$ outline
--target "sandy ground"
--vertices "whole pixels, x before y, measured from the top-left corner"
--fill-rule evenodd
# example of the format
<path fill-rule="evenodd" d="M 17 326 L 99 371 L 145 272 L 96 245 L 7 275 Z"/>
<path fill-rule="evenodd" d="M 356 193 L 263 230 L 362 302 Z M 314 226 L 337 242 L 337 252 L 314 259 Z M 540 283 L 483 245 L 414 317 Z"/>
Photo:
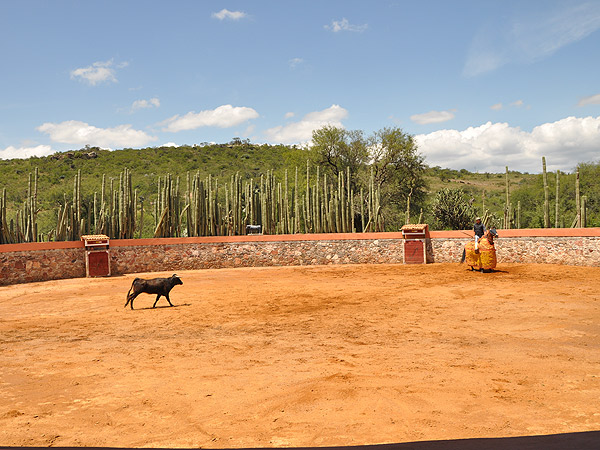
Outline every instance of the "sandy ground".
<path fill-rule="evenodd" d="M 351 445 L 468 438 L 523 436 L 600 430 L 600 269 L 545 265 L 503 265 L 493 274 L 471 272 L 459 264 L 435 264 L 424 266 L 331 266 L 189 271 L 179 273 L 185 285 L 175 287 L 170 298 L 177 307 L 168 307 L 164 299 L 152 310 L 154 296 L 142 295 L 135 300 L 135 311 L 122 308 L 133 277 L 167 276 L 171 274 L 142 274 L 103 279 L 76 279 L 0 287 L 0 446 L 249 447 Z"/>

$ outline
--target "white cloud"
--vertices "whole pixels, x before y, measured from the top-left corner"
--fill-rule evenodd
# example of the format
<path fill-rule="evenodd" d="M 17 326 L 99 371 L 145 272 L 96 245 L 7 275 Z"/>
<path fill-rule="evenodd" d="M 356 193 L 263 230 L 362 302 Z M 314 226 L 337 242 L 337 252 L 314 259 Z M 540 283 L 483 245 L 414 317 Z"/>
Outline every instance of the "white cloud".
<path fill-rule="evenodd" d="M 104 62 L 95 62 L 90 66 L 73 70 L 70 74 L 71 78 L 86 82 L 93 86 L 102 82 L 117 82 L 115 74 L 114 63 L 112 59 Z M 122 63 L 117 65 L 117 68 L 121 68 L 127 66 L 127 63 Z"/>
<path fill-rule="evenodd" d="M 550 56 L 563 47 L 583 39 L 600 28 L 600 2 L 589 2 L 581 4 L 573 4 L 565 2 L 556 7 L 551 7 L 541 10 L 536 10 L 535 15 L 516 17 L 511 18 L 507 23 L 499 23 L 496 28 L 488 26 L 483 26 L 473 40 L 470 47 L 463 72 L 467 76 L 477 76 L 497 69 L 509 63 L 532 63 Z"/>
<path fill-rule="evenodd" d="M 176 143 L 172 142 L 168 142 L 164 144 L 160 147 L 178 147 L 178 145 Z"/>
<path fill-rule="evenodd" d="M 305 62 L 304 61 L 302 58 L 293 58 L 288 61 L 288 63 L 291 69 L 294 69 L 299 65 Z"/>
<path fill-rule="evenodd" d="M 358 25 L 354 25 L 350 24 L 346 18 L 344 18 L 340 21 L 333 20 L 331 25 L 326 25 L 323 27 L 336 33 L 342 31 L 359 32 L 363 32 L 368 28 L 368 24 Z"/>
<path fill-rule="evenodd" d="M 580 107 L 590 105 L 600 104 L 600 94 L 590 96 L 581 98 L 577 105 Z"/>
<path fill-rule="evenodd" d="M 221 20 L 226 20 L 224 19 L 233 20 L 239 20 L 247 16 L 247 14 L 243 12 L 239 11 L 230 11 L 226 9 L 223 9 L 220 11 L 212 14 L 212 17 Z"/>
<path fill-rule="evenodd" d="M 457 110 L 448 110 L 446 111 L 432 111 L 425 113 L 413 115 L 409 118 L 414 122 L 422 125 L 434 123 L 439 123 L 449 121 L 455 117 L 454 112 Z"/>
<path fill-rule="evenodd" d="M 183 116 L 176 115 L 160 123 L 160 125 L 164 125 L 163 131 L 176 132 L 204 127 L 209 127 L 230 128 L 260 116 L 254 109 L 247 107 L 234 107 L 231 105 L 222 105 L 213 110 L 209 110 L 201 111 L 197 113 L 192 111 Z"/>
<path fill-rule="evenodd" d="M 287 119 L 291 118 L 295 116 L 295 113 L 293 112 L 287 112 L 284 117 L 286 119 Z"/>
<path fill-rule="evenodd" d="M 155 97 L 148 100 L 143 99 L 134 101 L 132 105 L 131 110 L 133 112 L 140 109 L 157 108 L 160 106 L 160 101 L 159 99 Z"/>
<path fill-rule="evenodd" d="M 17 148 L 12 146 L 10 146 L 3 150 L 0 150 L 0 159 L 24 159 L 36 156 L 40 157 L 49 155 L 55 153 L 50 146 L 46 145 L 38 145 L 34 147 L 21 147 Z"/>
<path fill-rule="evenodd" d="M 524 101 L 519 99 L 509 104 L 508 106 L 512 107 L 519 108 L 523 107 L 525 105 Z M 498 103 L 491 106 L 490 109 L 495 110 L 502 110 L 504 107 L 503 103 Z M 529 106 L 526 107 L 529 109 Z"/>
<path fill-rule="evenodd" d="M 492 172 L 503 172 L 505 166 L 517 171 L 539 172 L 541 167 L 541 157 L 546 156 L 550 170 L 572 170 L 578 162 L 593 161 L 598 160 L 600 144 L 600 116 L 582 118 L 570 117 L 551 123 L 547 123 L 536 127 L 530 132 L 524 131 L 517 127 L 512 127 L 505 123 L 494 123 L 488 122 L 478 127 L 470 127 L 462 131 L 448 129 L 415 136 L 421 152 L 425 155 L 427 164 L 434 166 Z"/>
<path fill-rule="evenodd" d="M 83 122 L 74 120 L 57 123 L 45 123 L 37 128 L 38 131 L 49 135 L 52 141 L 69 144 L 97 146 L 106 148 L 117 147 L 143 147 L 158 138 L 148 135 L 143 131 L 132 129 L 131 125 L 126 124 L 111 128 L 98 128 Z"/>
<path fill-rule="evenodd" d="M 265 131 L 265 135 L 268 141 L 287 144 L 298 143 L 305 143 L 311 140 L 313 131 L 327 125 L 343 128 L 342 120 L 348 116 L 348 111 L 342 107 L 334 104 L 330 107 L 321 111 L 317 111 L 306 114 L 300 121 L 283 126 L 279 126 L 271 128 Z"/>

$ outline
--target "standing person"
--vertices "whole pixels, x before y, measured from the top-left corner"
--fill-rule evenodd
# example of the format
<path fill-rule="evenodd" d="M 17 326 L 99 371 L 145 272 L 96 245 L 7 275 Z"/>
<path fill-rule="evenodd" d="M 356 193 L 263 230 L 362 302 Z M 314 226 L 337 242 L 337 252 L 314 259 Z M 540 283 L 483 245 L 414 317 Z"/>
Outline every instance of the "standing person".
<path fill-rule="evenodd" d="M 478 240 L 485 234 L 486 228 L 484 224 L 482 222 L 480 217 L 476 217 L 474 225 L 473 228 L 475 235 L 474 240 L 475 238 L 475 249 L 477 252 L 478 248 Z"/>

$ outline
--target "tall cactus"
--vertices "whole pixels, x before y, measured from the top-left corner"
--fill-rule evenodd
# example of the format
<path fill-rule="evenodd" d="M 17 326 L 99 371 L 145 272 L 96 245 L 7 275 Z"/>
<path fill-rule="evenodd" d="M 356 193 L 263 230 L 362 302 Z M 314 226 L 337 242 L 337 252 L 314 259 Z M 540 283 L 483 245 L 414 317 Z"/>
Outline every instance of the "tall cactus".
<path fill-rule="evenodd" d="M 579 227 L 578 228 L 582 226 L 581 208 L 580 191 L 580 177 L 579 166 L 576 171 L 576 227 Z"/>
<path fill-rule="evenodd" d="M 560 182 L 559 178 L 560 176 L 560 172 L 558 169 L 556 172 L 556 183 L 555 204 L 555 228 L 559 228 L 560 226 L 560 221 L 559 214 L 560 216 L 559 199 L 559 188 Z"/>
<path fill-rule="evenodd" d="M 549 189 L 547 177 L 546 164 L 546 159 L 543 155 L 542 159 L 543 171 L 543 176 L 544 198 L 544 228 L 550 228 L 550 216 L 549 193 Z"/>
<path fill-rule="evenodd" d="M 482 211 L 486 211 L 485 205 L 485 201 L 486 195 L 485 189 L 483 189 L 482 192 Z"/>
<path fill-rule="evenodd" d="M 13 236 L 11 235 L 7 221 L 7 195 L 6 188 L 3 188 L 2 192 L 2 196 L 0 198 L 0 244 L 13 243 Z"/>
<path fill-rule="evenodd" d="M 162 181 L 159 177 L 158 183 L 159 199 L 157 199 L 157 206 L 155 209 L 157 219 L 158 218 L 154 233 L 154 237 L 179 237 L 181 234 L 181 205 L 179 193 L 179 178 L 174 181 L 170 173 Z"/>
<path fill-rule="evenodd" d="M 505 186 L 506 200 L 504 210 L 504 229 L 511 229 L 511 223 L 512 207 L 510 201 L 510 194 L 509 175 L 509 171 L 508 166 L 505 166 Z"/>
<path fill-rule="evenodd" d="M 31 172 L 28 176 L 28 185 L 26 198 L 21 209 L 16 210 L 15 218 L 8 222 L 7 215 L 8 206 L 6 189 L 3 188 L 2 195 L 0 199 L 0 243 L 36 242 L 42 239 L 38 232 L 37 216 L 38 212 L 37 190 L 38 188 L 38 169 L 36 168 L 32 177 Z"/>

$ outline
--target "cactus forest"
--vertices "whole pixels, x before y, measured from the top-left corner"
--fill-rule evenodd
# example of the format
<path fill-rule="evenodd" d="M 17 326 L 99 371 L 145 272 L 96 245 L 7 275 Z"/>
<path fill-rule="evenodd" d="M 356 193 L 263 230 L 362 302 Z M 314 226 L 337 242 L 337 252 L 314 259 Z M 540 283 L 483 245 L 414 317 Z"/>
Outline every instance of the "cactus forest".
<path fill-rule="evenodd" d="M 245 235 L 246 225 L 259 224 L 264 234 L 313 233 L 347 233 L 361 231 L 384 231 L 380 202 L 380 190 L 375 188 L 372 175 L 367 191 L 356 193 L 349 186 L 350 170 L 333 180 L 325 174 L 321 175 L 318 167 L 313 175 L 307 163 L 304 190 L 300 189 L 298 171 L 296 167 L 292 181 L 285 170 L 284 180 L 278 180 L 271 170 L 258 179 L 242 180 L 238 173 L 225 182 L 211 176 L 202 179 L 198 173 L 187 173 L 184 181 L 169 174 L 157 178 L 157 194 L 150 211 L 133 187 L 131 170 L 124 169 L 116 180 L 102 175 L 101 192 L 95 192 L 86 206 L 82 201 L 82 178 L 80 170 L 74 175 L 72 198 L 65 194 L 62 204 L 57 208 L 55 227 L 45 233 L 39 231 L 37 222 L 38 172 L 30 174 L 26 200 L 11 219 L 7 213 L 7 193 L 4 187 L 0 207 L 0 243 L 78 240 L 83 234 L 105 234 L 112 238 L 129 239 L 142 236 L 144 220 L 151 221 L 154 237 Z"/>
<path fill-rule="evenodd" d="M 352 153 L 359 142 L 368 143 L 359 133 L 335 134 L 341 130 L 322 129 L 322 146 L 310 151 L 293 147 L 256 146 L 238 139 L 228 144 L 172 148 L 109 151 L 89 148 L 42 158 L 0 161 L 0 243 L 78 240 L 83 234 L 102 234 L 121 239 L 152 237 L 218 236 L 246 234 L 246 225 L 260 225 L 263 234 L 342 233 L 396 231 L 406 223 L 428 223 L 432 229 L 470 229 L 474 217 L 480 215 L 487 225 L 499 228 L 580 227 L 600 225 L 597 196 L 600 191 L 600 165 L 591 163 L 577 165 L 571 173 L 548 173 L 545 158 L 541 162 L 541 174 L 523 174 L 506 169 L 504 174 L 480 174 L 426 166 L 405 134 L 395 135 L 405 152 L 402 157 Z M 342 155 L 332 152 L 332 141 L 343 144 L 348 153 Z"/>

